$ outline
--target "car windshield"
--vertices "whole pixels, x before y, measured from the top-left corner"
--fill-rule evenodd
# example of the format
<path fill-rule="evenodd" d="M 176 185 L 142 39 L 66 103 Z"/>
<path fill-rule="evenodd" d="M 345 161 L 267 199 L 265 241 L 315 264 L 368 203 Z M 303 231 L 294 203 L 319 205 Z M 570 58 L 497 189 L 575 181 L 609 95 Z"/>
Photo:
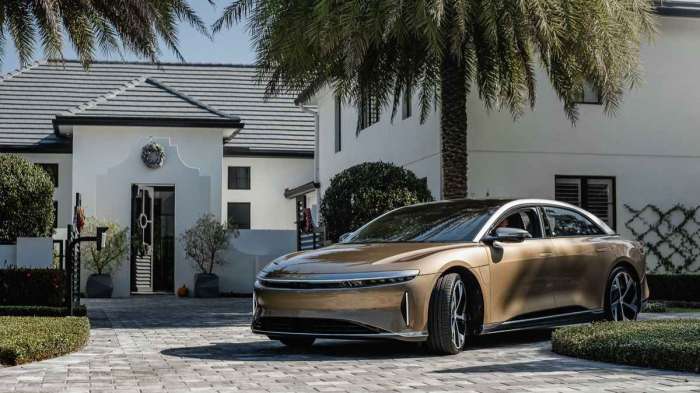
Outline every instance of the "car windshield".
<path fill-rule="evenodd" d="M 417 205 L 401 208 L 379 217 L 349 235 L 342 243 L 437 242 L 457 242 L 472 241 L 483 225 L 492 215 L 498 207 L 502 205 L 504 201 L 486 200 L 463 200 Z"/>

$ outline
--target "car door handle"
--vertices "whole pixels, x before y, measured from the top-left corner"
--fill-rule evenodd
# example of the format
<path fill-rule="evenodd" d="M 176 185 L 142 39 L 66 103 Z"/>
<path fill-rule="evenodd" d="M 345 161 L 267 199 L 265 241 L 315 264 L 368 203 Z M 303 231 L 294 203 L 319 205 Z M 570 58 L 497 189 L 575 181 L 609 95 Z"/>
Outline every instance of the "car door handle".
<path fill-rule="evenodd" d="M 606 252 L 610 251 L 610 248 L 608 247 L 596 247 L 595 250 L 597 252 Z"/>
<path fill-rule="evenodd" d="M 541 257 L 549 257 L 553 255 L 553 253 L 551 252 L 542 252 L 538 255 Z"/>

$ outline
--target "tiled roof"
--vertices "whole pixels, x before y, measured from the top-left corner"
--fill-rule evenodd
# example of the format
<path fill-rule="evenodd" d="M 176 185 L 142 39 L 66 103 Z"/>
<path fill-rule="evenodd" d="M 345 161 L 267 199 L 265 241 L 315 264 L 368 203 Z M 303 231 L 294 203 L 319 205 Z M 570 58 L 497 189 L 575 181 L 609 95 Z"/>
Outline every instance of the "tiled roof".
<path fill-rule="evenodd" d="M 151 78 L 142 77 L 128 83 L 122 88 L 108 94 L 89 101 L 60 115 L 66 117 L 134 117 L 161 118 L 212 119 L 238 119 L 204 104 L 161 83 Z"/>
<path fill-rule="evenodd" d="M 59 141 L 54 134 L 52 122 L 56 116 L 106 116 L 123 117 L 132 116 L 155 117 L 219 118 L 240 119 L 246 127 L 225 146 L 256 151 L 313 152 L 314 136 L 314 120 L 312 115 L 302 112 L 294 104 L 294 94 L 278 96 L 264 99 L 264 85 L 257 83 L 257 71 L 254 66 L 232 65 L 170 63 L 157 65 L 146 63 L 114 62 L 95 62 L 87 72 L 77 61 L 56 62 L 47 61 L 37 63 L 20 71 L 3 77 L 0 83 L 0 149 L 4 146 L 25 146 L 53 144 Z"/>

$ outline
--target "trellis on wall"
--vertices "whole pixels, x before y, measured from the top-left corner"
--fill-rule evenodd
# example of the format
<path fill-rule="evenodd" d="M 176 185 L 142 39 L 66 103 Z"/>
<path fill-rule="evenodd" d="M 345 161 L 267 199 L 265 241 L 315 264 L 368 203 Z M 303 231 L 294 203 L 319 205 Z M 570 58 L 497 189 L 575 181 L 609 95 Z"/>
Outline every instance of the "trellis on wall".
<path fill-rule="evenodd" d="M 700 272 L 700 206 L 690 207 L 678 204 L 668 209 L 649 204 L 640 209 L 636 209 L 626 204 L 625 207 L 631 216 L 625 223 L 625 227 L 645 246 L 647 253 L 648 266 L 651 272 L 684 273 Z"/>

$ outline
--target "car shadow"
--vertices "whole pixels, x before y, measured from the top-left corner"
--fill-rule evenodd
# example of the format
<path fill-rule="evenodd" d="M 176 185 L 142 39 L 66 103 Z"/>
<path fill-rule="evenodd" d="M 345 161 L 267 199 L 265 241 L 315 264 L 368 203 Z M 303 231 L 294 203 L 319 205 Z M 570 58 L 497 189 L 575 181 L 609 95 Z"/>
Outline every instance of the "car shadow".
<path fill-rule="evenodd" d="M 287 361 L 294 360 L 313 361 L 338 360 L 342 359 L 353 360 L 369 359 L 422 358 L 435 356 L 427 351 L 424 345 L 394 341 L 364 341 L 318 340 L 312 347 L 305 349 L 295 349 L 287 347 L 277 341 L 269 340 L 231 343 L 216 343 L 204 346 L 172 348 L 161 351 L 163 355 L 187 358 L 213 360 L 277 361 Z M 487 336 L 477 337 L 465 350 L 519 345 L 547 341 L 551 335 L 551 330 L 496 334 Z"/>

